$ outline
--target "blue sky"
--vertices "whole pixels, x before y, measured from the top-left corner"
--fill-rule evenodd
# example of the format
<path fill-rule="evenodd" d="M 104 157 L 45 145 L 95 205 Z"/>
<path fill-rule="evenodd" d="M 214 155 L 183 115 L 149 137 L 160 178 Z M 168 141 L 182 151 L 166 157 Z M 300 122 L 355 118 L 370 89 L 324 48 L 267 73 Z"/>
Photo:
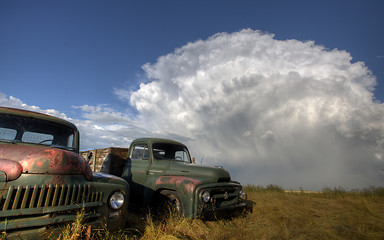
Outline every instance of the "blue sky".
<path fill-rule="evenodd" d="M 114 87 L 126 87 L 137 88 L 143 73 L 141 66 L 148 62 L 155 62 L 158 57 L 169 53 L 187 43 L 206 38 L 218 32 L 234 32 L 246 28 L 274 33 L 277 40 L 295 39 L 303 41 L 311 40 L 330 49 L 336 48 L 350 52 L 354 61 L 363 61 L 370 70 L 377 76 L 378 85 L 375 95 L 377 99 L 384 100 L 384 29 L 382 25 L 384 21 L 384 3 L 379 1 L 273 1 L 266 1 L 0 1 L 0 66 L 1 92 L 16 97 L 31 105 L 37 105 L 44 109 L 52 108 L 67 112 L 72 111 L 71 106 L 106 104 L 110 104 L 119 108 L 121 103 L 114 98 L 112 92 Z"/>
<path fill-rule="evenodd" d="M 133 138 L 150 136 L 172 138 L 186 143 L 199 164 L 221 165 L 230 170 L 232 177 L 246 184 L 275 184 L 288 188 L 320 189 L 326 186 L 340 186 L 351 188 L 382 185 L 384 181 L 384 69 L 384 1 L 361 1 L 175 1 L 50 1 L 2 0 L 0 6 L 0 106 L 23 108 L 62 117 L 75 123 L 81 131 L 81 149 L 89 149 L 113 146 L 127 147 Z"/>

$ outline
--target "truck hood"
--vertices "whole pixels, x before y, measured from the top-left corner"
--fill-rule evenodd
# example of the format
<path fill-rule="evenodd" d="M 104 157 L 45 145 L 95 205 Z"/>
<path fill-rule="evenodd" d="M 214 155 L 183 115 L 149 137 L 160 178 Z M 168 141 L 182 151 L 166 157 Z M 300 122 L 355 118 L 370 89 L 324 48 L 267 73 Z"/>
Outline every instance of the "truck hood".
<path fill-rule="evenodd" d="M 42 146 L 24 145 L 0 145 L 0 171 L 4 172 L 7 176 L 7 181 L 14 180 L 15 176 L 19 177 L 21 173 L 42 174 L 77 175 L 84 175 L 86 179 L 91 180 L 92 178 L 92 172 L 89 166 L 86 162 L 84 158 L 74 152 Z"/>
<path fill-rule="evenodd" d="M 206 166 L 204 165 L 200 165 L 190 164 L 178 162 L 174 162 L 172 163 L 171 163 L 169 168 L 167 172 L 167 175 L 174 175 L 187 176 L 195 178 L 204 179 L 208 180 L 210 182 L 226 182 L 230 181 L 230 175 L 228 171 L 222 168 Z"/>

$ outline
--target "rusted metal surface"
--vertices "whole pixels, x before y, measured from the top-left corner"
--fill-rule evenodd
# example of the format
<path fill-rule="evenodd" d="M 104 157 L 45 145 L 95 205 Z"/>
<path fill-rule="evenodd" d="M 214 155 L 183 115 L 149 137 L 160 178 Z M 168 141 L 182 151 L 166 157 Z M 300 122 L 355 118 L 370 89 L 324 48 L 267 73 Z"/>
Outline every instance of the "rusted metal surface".
<path fill-rule="evenodd" d="M 158 188 L 158 186 L 172 186 L 175 188 L 173 189 L 178 189 L 181 194 L 193 194 L 194 191 L 196 187 L 202 183 L 201 181 L 193 178 L 182 176 L 160 176 L 156 181 L 156 188 Z"/>
<path fill-rule="evenodd" d="M 5 159 L 1 159 L 0 157 L 0 171 L 6 173 L 6 180 L 8 181 L 12 181 L 18 178 L 22 173 L 23 169 L 20 163 L 11 160 Z"/>
<path fill-rule="evenodd" d="M 1 107 L 0 108 L 2 114 L 9 114 L 36 118 L 43 119 L 63 124 L 72 128 L 77 129 L 77 127 L 72 123 L 62 119 L 48 115 L 42 113 L 34 112 L 26 110 L 13 108 Z"/>
<path fill-rule="evenodd" d="M 88 180 L 92 180 L 92 172 L 89 166 L 86 162 L 84 158 L 77 154 L 69 151 L 41 146 L 23 145 L 0 145 L 0 158 L 10 160 L 19 163 L 22 168 L 22 172 L 27 173 L 65 174 L 83 174 Z"/>
<path fill-rule="evenodd" d="M 77 212 L 82 208 L 85 212 L 85 222 L 96 227 L 106 226 L 110 230 L 116 230 L 124 226 L 129 196 L 129 185 L 125 180 L 105 174 L 93 174 L 86 160 L 78 154 L 79 144 L 79 134 L 76 126 L 69 122 L 52 116 L 23 110 L 0 107 L 0 127 L 3 131 L 3 139 L 0 139 L 0 230 L 5 238 L 17 238 L 28 234 L 28 239 L 36 239 L 41 232 L 61 226 L 74 220 Z M 124 197 L 124 205 L 117 209 L 110 207 L 111 196 L 117 192 L 122 193 Z M 25 133 L 34 133 L 29 137 L 23 138 Z M 50 134 L 53 138 L 43 138 Z M 11 130 L 12 134 L 8 134 Z"/>

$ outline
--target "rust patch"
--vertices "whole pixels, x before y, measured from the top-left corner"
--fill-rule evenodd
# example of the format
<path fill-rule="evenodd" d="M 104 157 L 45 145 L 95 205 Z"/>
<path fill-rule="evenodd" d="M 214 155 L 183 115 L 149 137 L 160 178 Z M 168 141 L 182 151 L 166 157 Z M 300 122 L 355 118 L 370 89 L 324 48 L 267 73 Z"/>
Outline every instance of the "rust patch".
<path fill-rule="evenodd" d="M 64 175 L 53 175 L 52 179 L 46 184 L 49 185 L 54 185 L 58 184 L 59 185 L 64 185 L 65 183 L 64 179 Z"/>
<path fill-rule="evenodd" d="M 3 171 L 5 174 L 6 172 L 7 180 L 8 181 L 16 180 L 21 174 L 23 170 L 22 166 L 17 162 L 10 160 L 4 159 L 0 159 L 0 171 Z"/>
<path fill-rule="evenodd" d="M 2 158 L 18 162 L 22 166 L 22 170 L 26 173 L 33 173 L 64 174 L 80 174 L 85 176 L 87 180 L 92 180 L 92 172 L 89 166 L 86 162 L 85 159 L 76 153 L 60 149 L 56 149 L 43 146 L 17 145 L 2 145 L 0 148 L 0 154 Z"/>
<path fill-rule="evenodd" d="M 191 178 L 183 176 L 161 176 L 163 177 L 159 177 L 156 181 L 156 185 L 173 185 L 178 189 L 182 189 L 184 194 L 192 194 L 195 188 L 202 183 L 201 181 Z"/>

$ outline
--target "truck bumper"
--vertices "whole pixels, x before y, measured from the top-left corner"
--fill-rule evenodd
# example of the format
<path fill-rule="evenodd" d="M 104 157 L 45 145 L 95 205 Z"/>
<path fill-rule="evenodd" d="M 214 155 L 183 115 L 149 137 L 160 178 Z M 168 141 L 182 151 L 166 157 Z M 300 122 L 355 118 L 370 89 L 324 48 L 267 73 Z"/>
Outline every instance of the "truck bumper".
<path fill-rule="evenodd" d="M 218 208 L 214 208 L 208 204 L 202 207 L 200 215 L 201 218 L 208 219 L 214 219 L 229 218 L 237 216 L 251 212 L 252 213 L 253 212 L 253 208 L 254 202 L 247 200 L 243 202 L 242 202 L 237 205 L 231 206 L 225 206 Z"/>

